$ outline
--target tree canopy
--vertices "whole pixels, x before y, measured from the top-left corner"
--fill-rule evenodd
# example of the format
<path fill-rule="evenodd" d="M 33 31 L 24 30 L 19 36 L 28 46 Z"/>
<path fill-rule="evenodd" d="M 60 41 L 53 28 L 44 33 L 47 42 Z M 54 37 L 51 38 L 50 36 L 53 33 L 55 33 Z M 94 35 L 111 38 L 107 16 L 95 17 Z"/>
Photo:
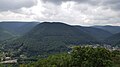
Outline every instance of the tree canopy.
<path fill-rule="evenodd" d="M 84 47 L 77 46 L 73 47 L 72 51 L 70 51 L 70 53 L 57 54 L 55 55 L 50 56 L 47 58 L 40 59 L 40 60 L 34 63 L 32 63 L 25 65 L 23 64 L 19 66 L 22 67 L 113 67 L 113 63 L 112 58 L 113 55 L 111 51 L 107 50 L 108 49 L 97 47 L 99 48 L 88 47 Z"/>

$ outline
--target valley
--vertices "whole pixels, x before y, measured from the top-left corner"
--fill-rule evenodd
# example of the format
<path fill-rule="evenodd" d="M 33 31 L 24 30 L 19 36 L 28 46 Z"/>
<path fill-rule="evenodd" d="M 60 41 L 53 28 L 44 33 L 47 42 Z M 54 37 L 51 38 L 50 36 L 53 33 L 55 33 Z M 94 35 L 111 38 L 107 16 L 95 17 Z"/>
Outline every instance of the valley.
<path fill-rule="evenodd" d="M 71 52 L 70 51 L 74 49 L 72 48 L 70 48 L 75 46 L 88 47 L 96 48 L 99 47 L 104 48 L 110 51 L 112 51 L 116 50 L 120 51 L 120 27 L 118 26 L 92 26 L 86 27 L 88 26 L 69 25 L 61 22 L 0 22 L 0 57 L 5 59 L 6 60 L 1 60 L 1 63 L 10 64 L 10 63 L 17 64 L 26 64 L 38 61 L 38 59 L 43 58 L 47 58 L 48 56 L 58 54 Z M 5 58 L 12 58 L 7 60 Z M 110 29 L 107 28 L 111 27 L 110 28 Z"/>

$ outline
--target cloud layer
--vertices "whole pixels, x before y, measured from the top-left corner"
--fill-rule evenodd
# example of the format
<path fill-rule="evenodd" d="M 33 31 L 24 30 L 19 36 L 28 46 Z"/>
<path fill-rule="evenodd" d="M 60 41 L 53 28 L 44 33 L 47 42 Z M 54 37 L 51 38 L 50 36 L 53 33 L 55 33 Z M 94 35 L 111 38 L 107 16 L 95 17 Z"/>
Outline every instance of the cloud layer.
<path fill-rule="evenodd" d="M 27 8 L 32 6 L 36 4 L 36 1 L 34 0 L 0 0 L 0 11 L 5 11 L 12 10 L 19 9 L 23 7 L 26 7 Z"/>
<path fill-rule="evenodd" d="M 28 20 L 45 21 L 61 21 L 69 24 L 90 25 L 120 25 L 120 6 L 120 0 L 13 0 L 12 2 L 9 0 L 1 0 L 0 3 L 0 20 Z"/>

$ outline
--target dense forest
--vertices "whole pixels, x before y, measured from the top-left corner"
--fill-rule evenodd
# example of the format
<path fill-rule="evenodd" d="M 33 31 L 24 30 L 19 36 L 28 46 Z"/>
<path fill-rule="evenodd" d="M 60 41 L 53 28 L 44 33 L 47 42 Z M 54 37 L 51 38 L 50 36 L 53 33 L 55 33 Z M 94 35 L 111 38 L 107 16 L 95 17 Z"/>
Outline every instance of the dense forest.
<path fill-rule="evenodd" d="M 87 27 L 83 26 L 69 25 L 64 23 L 58 22 L 42 22 L 44 23 L 32 22 L 27 23 L 25 22 L 1 22 L 0 25 L 0 57 L 5 59 L 1 60 L 1 63 L 4 63 L 6 57 L 7 58 L 13 58 L 9 60 L 16 61 L 15 63 L 11 64 L 0 64 L 0 67 L 6 67 L 4 66 L 15 67 L 120 67 L 120 37 L 119 35 L 120 27 L 116 26 L 110 26 L 109 25 L 110 29 L 108 29 L 108 26 L 95 26 Z M 17 62 L 16 60 L 17 58 Z"/>
<path fill-rule="evenodd" d="M 49 54 L 53 54 L 57 53 L 66 52 L 70 50 L 69 46 L 76 45 L 82 45 L 86 44 L 93 45 L 100 44 L 98 45 L 105 46 L 110 45 L 112 47 L 119 47 L 119 43 L 118 39 L 114 39 L 120 36 L 114 36 L 114 38 L 112 39 L 110 37 L 117 34 L 114 34 L 106 30 L 98 28 L 92 27 L 77 26 L 65 24 L 66 23 L 56 22 L 49 22 L 37 23 L 33 22 L 29 23 L 25 23 L 23 22 L 18 28 L 13 26 L 11 28 L 12 24 L 15 25 L 17 24 L 15 23 L 10 24 L 8 23 L 2 23 L 2 25 L 1 27 L 9 31 L 13 30 L 15 35 L 17 36 L 10 39 L 8 39 L 1 43 L 1 44 L 5 46 L 3 46 L 4 50 L 6 50 L 7 52 L 8 49 L 15 53 L 14 55 L 16 55 L 17 52 L 17 56 L 21 54 L 28 56 L 35 56 L 40 55 L 44 57 L 45 56 Z M 21 30 L 19 31 L 23 30 L 22 31 L 20 34 L 16 34 L 17 31 Z M 111 40 L 116 40 L 115 41 L 115 43 L 110 43 L 112 42 Z M 6 28 L 6 25 L 9 25 L 8 28 Z M 14 31 L 13 27 L 14 28 L 16 29 Z M 13 33 L 12 31 L 11 33 Z M 16 30 L 17 29 L 19 30 Z M 24 33 L 26 34 L 23 34 Z"/>

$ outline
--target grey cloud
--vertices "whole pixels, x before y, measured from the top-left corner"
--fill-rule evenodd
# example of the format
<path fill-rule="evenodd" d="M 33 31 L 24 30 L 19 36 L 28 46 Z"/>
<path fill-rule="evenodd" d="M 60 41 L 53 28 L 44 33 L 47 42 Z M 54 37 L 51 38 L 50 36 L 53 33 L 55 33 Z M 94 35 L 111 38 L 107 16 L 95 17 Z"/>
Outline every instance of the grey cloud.
<path fill-rule="evenodd" d="M 100 2 L 97 0 L 41 0 L 44 2 L 49 2 L 59 5 L 63 2 L 71 1 L 79 3 L 87 3 L 92 5 L 96 5 Z"/>
<path fill-rule="evenodd" d="M 118 4 L 110 5 L 110 8 L 116 10 L 114 11 L 119 11 L 120 9 L 120 3 Z"/>
<path fill-rule="evenodd" d="M 120 3 L 120 0 L 105 0 L 104 3 L 107 4 L 113 4 Z"/>
<path fill-rule="evenodd" d="M 53 4 L 59 5 L 63 2 L 70 1 L 68 0 L 41 0 L 46 3 L 46 2 L 55 3 Z"/>
<path fill-rule="evenodd" d="M 35 0 L 0 0 L 0 11 L 5 11 L 12 10 L 19 9 L 23 7 L 27 7 L 27 8 L 32 6 L 36 4 Z"/>
<path fill-rule="evenodd" d="M 120 0 L 41 0 L 44 2 L 50 2 L 58 5 L 62 4 L 62 2 L 72 1 L 80 4 L 80 3 L 87 4 L 95 6 L 102 6 L 113 9 L 114 10 L 120 10 L 120 6 L 119 8 L 120 4 Z"/>
<path fill-rule="evenodd" d="M 119 8 L 120 4 L 120 0 L 104 0 L 102 4 L 104 6 L 110 8 L 114 10 L 120 10 L 120 6 Z"/>

